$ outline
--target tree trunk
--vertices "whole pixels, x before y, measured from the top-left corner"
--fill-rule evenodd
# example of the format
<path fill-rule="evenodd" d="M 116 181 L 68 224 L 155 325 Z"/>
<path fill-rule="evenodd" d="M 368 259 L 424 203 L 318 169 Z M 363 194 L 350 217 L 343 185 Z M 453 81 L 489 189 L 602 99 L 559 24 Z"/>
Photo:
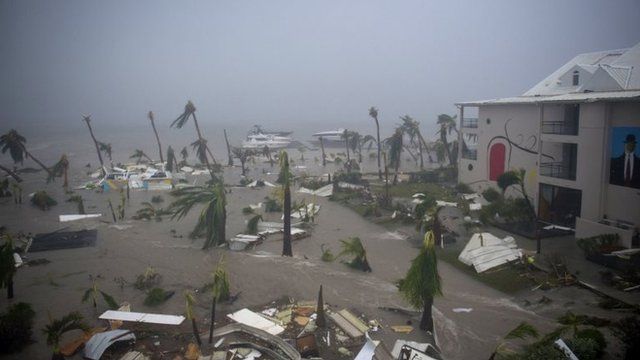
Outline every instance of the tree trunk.
<path fill-rule="evenodd" d="M 233 158 L 231 152 L 231 148 L 228 139 L 226 129 L 223 129 L 224 135 L 225 140 L 228 154 L 228 166 L 233 166 Z"/>
<path fill-rule="evenodd" d="M 241 162 L 242 176 L 245 176 L 246 175 L 245 162 L 247 160 L 240 159 Z"/>
<path fill-rule="evenodd" d="M 161 163 L 164 163 L 164 161 L 162 149 L 160 139 L 156 128 L 154 122 L 153 118 L 151 118 L 150 121 L 158 144 L 160 159 Z"/>
<path fill-rule="evenodd" d="M 30 158 L 35 162 L 50 175 L 53 176 L 53 175 L 50 169 L 47 167 L 41 162 L 26 150 L 26 149 L 23 145 L 23 150 L 26 156 Z"/>
<path fill-rule="evenodd" d="M 204 158 L 205 160 L 205 164 L 210 173 L 210 175 L 213 181 L 214 181 L 218 180 L 214 173 L 208 158 L 205 154 Z M 192 114 L 199 141 L 200 140 L 201 143 L 204 139 L 202 136 L 197 120 L 196 116 L 194 111 Z M 207 152 L 211 157 L 215 165 L 215 159 L 211 153 L 205 141 L 204 145 Z"/>
<path fill-rule="evenodd" d="M 323 290 L 322 285 L 320 285 L 320 288 L 318 296 L 316 311 L 317 316 L 316 319 L 316 325 L 320 328 L 324 328 L 326 325 L 325 313 L 324 311 Z"/>
<path fill-rule="evenodd" d="M 208 343 L 212 345 L 214 326 L 215 316 L 216 302 L 216 298 L 215 293 L 212 300 L 211 314 L 210 329 Z"/>
<path fill-rule="evenodd" d="M 374 119 L 376 124 L 377 134 L 377 156 L 378 170 L 379 180 L 382 180 L 381 156 L 380 130 L 379 125 L 379 123 L 377 117 L 375 118 Z"/>
<path fill-rule="evenodd" d="M 420 165 L 420 170 L 424 170 L 423 150 L 423 145 L 421 141 L 418 141 L 419 145 L 419 149 Z"/>
<path fill-rule="evenodd" d="M 289 184 L 285 184 L 284 191 L 284 222 L 283 245 L 283 249 L 282 256 L 292 256 L 291 231 L 291 197 L 290 188 Z"/>
<path fill-rule="evenodd" d="M 345 131 L 344 135 L 345 139 L 345 145 L 346 149 L 347 163 L 351 162 L 350 161 L 350 153 L 349 149 L 348 134 L 346 130 Z"/>
<path fill-rule="evenodd" d="M 90 120 L 88 118 L 86 119 L 85 120 L 85 124 L 86 123 L 90 132 L 90 135 L 94 143 L 98 155 L 99 161 L 101 165 L 101 170 L 104 175 L 105 170 L 104 169 L 104 164 L 103 160 L 98 143 L 98 142 L 95 137 L 90 124 Z"/>
<path fill-rule="evenodd" d="M 429 160 L 430 163 L 433 163 L 433 159 L 432 158 L 431 153 L 428 146 L 427 146 L 426 142 L 423 137 L 421 133 L 421 132 L 418 131 L 418 136 L 421 143 L 427 153 Z"/>
<path fill-rule="evenodd" d="M 199 332 L 198 333 L 197 323 L 195 318 L 191 318 L 193 333 L 197 343 L 200 348 L 202 345 L 202 344 Z"/>
<path fill-rule="evenodd" d="M 323 138 L 321 135 L 319 138 L 322 154 L 322 165 L 323 167 L 326 166 L 326 158 L 324 144 Z"/>
<path fill-rule="evenodd" d="M 14 297 L 14 289 L 13 276 L 11 276 L 7 283 L 7 298 L 9 299 L 13 299 Z"/>
<path fill-rule="evenodd" d="M 63 188 L 66 190 L 64 191 L 68 191 L 68 166 L 65 166 L 63 170 L 64 177 Z"/>
<path fill-rule="evenodd" d="M 422 316 L 420 324 L 420 329 L 426 331 L 433 333 L 433 323 L 432 312 L 433 297 L 429 296 L 425 296 Z"/>
<path fill-rule="evenodd" d="M 385 182 L 385 204 L 389 204 L 390 203 L 389 190 L 388 171 L 388 169 L 387 162 L 386 153 L 382 155 L 384 156 L 384 162 Z"/>
<path fill-rule="evenodd" d="M 221 218 L 221 225 L 218 229 L 219 233 L 218 232 L 219 243 L 216 245 L 220 245 L 226 241 L 226 220 L 227 216 L 226 209 L 226 202 L 225 204 L 222 211 Z"/>
<path fill-rule="evenodd" d="M 0 166 L 0 170 L 2 170 L 6 172 L 6 173 L 12 177 L 18 182 L 22 182 L 22 180 L 16 173 L 9 169 L 1 165 Z"/>
<path fill-rule="evenodd" d="M 362 144 L 363 143 L 359 142 L 358 147 L 358 161 L 361 165 L 362 161 Z"/>
<path fill-rule="evenodd" d="M 398 160 L 396 163 L 394 171 L 394 174 L 393 185 L 397 185 L 398 174 L 399 170 L 400 161 Z"/>

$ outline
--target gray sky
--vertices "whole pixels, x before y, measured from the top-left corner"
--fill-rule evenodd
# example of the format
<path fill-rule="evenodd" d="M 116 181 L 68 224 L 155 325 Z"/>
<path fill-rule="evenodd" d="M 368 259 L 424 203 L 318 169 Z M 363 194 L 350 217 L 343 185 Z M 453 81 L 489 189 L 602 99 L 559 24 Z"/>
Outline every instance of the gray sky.
<path fill-rule="evenodd" d="M 428 127 L 439 113 L 455 113 L 454 102 L 521 94 L 579 52 L 629 47 L 640 41 L 640 1 L 551 0 L 547 1 L 273 1 L 10 1 L 0 0 L 0 122 L 6 127 L 34 122 L 48 124 L 80 120 L 80 113 L 92 113 L 96 122 L 139 123 L 151 108 L 164 122 L 176 117 L 189 98 L 197 105 L 201 121 L 210 124 L 263 124 L 269 127 L 284 127 L 304 124 L 316 132 L 336 125 L 365 124 L 369 106 L 376 105 L 386 126 L 397 123 L 399 115 L 410 114 Z"/>

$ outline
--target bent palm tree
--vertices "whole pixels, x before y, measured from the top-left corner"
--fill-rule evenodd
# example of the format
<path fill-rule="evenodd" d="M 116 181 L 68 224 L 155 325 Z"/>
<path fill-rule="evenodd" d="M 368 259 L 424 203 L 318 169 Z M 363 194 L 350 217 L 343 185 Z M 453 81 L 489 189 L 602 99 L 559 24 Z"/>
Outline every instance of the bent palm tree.
<path fill-rule="evenodd" d="M 397 128 L 393 135 L 389 138 L 386 141 L 389 147 L 389 165 L 394 168 L 394 174 L 393 185 L 397 185 L 398 174 L 401 161 L 401 157 L 403 148 L 403 132 L 401 128 Z"/>
<path fill-rule="evenodd" d="M 98 141 L 97 140 L 94 135 L 91 125 L 91 116 L 89 115 L 82 115 L 84 123 L 85 122 L 86 123 L 90 133 L 90 135 L 95 145 L 101 167 L 101 171 L 104 173 L 105 172 L 103 159 L 101 153 Z"/>
<path fill-rule="evenodd" d="M 280 175 L 279 177 L 282 181 L 283 199 L 284 197 L 283 206 L 284 223 L 283 230 L 283 247 L 282 256 L 293 256 L 292 252 L 291 233 L 291 193 L 290 189 L 291 181 L 291 174 L 290 172 L 288 155 L 286 151 L 282 150 L 280 154 Z"/>
<path fill-rule="evenodd" d="M 148 160 L 150 162 L 152 162 L 151 158 L 141 150 L 139 149 L 135 149 L 133 154 L 129 157 L 130 159 L 134 158 L 138 159 L 136 160 L 136 164 L 139 164 L 142 160 L 142 158 L 144 158 Z"/>
<path fill-rule="evenodd" d="M 434 232 L 430 231 L 425 234 L 423 246 L 418 256 L 413 260 L 410 268 L 407 272 L 405 278 L 401 281 L 399 289 L 402 294 L 411 305 L 417 308 L 422 308 L 423 312 L 420 324 L 420 329 L 433 333 L 433 325 L 432 308 L 434 296 L 442 295 L 441 282 L 437 267 L 437 260 L 435 250 Z"/>
<path fill-rule="evenodd" d="M 112 145 L 109 143 L 105 143 L 98 141 L 99 149 L 101 151 L 105 153 L 109 159 L 111 166 L 112 167 L 113 167 L 112 152 Z"/>
<path fill-rule="evenodd" d="M 373 119 L 374 119 L 376 125 L 377 143 L 377 156 L 378 172 L 379 180 L 382 180 L 381 154 L 380 128 L 378 118 L 378 112 L 377 108 L 373 107 L 372 106 L 369 110 L 369 116 Z"/>
<path fill-rule="evenodd" d="M 456 126 L 456 116 L 452 116 L 445 114 L 440 114 L 437 120 L 437 124 L 441 126 L 437 133 L 440 135 L 440 139 L 444 145 L 445 150 L 451 166 L 455 165 L 456 161 L 456 157 L 453 155 L 448 142 L 447 136 L 454 132 L 458 133 Z"/>
<path fill-rule="evenodd" d="M 217 246 L 225 242 L 226 232 L 226 197 L 223 184 L 217 181 L 214 185 L 187 187 L 175 190 L 170 193 L 177 198 L 169 207 L 169 211 L 173 212 L 172 219 L 182 220 L 196 204 L 202 204 L 206 205 L 201 212 L 195 227 L 190 236 L 195 237 L 203 233 L 205 234 L 205 241 L 203 245 L 203 250 L 213 246 Z"/>
<path fill-rule="evenodd" d="M 274 163 L 273 156 L 272 156 L 270 148 L 266 145 L 265 145 L 262 150 L 262 155 L 266 157 L 267 157 L 271 167 L 273 167 Z"/>
<path fill-rule="evenodd" d="M 159 151 L 160 161 L 162 163 L 164 163 L 162 148 L 160 140 L 154 121 L 154 115 L 152 111 L 148 111 L 148 118 L 150 121 L 156 138 L 158 146 Z"/>
<path fill-rule="evenodd" d="M 319 137 L 319 142 L 321 147 L 322 157 L 322 165 L 323 167 L 326 166 L 326 157 L 324 145 L 324 141 L 322 136 Z"/>
<path fill-rule="evenodd" d="M 179 167 L 177 161 L 174 150 L 171 146 L 168 146 L 167 151 L 167 162 L 165 167 L 167 171 L 171 172 L 175 170 L 178 171 Z"/>
<path fill-rule="evenodd" d="M 212 275 L 213 279 L 212 288 L 212 298 L 211 317 L 210 321 L 209 344 L 212 344 L 214 326 L 215 318 L 215 311 L 217 302 L 223 300 L 227 300 L 230 295 L 230 287 L 229 282 L 228 275 L 224 267 L 224 257 L 222 257 L 218 263 L 217 267 Z"/>
<path fill-rule="evenodd" d="M 193 307 L 197 302 L 193 294 L 189 291 L 185 291 L 184 295 L 185 297 L 185 313 L 187 319 L 191 320 L 193 333 L 197 343 L 201 348 L 202 343 L 199 332 L 197 326 L 197 322 L 193 311 Z"/>
<path fill-rule="evenodd" d="M 205 140 L 202 134 L 195 114 L 196 109 L 194 105 L 191 101 L 188 101 L 186 105 L 183 113 L 175 120 L 171 123 L 171 127 L 176 127 L 179 129 L 183 127 L 186 123 L 190 117 L 193 118 L 193 122 L 195 126 L 198 138 L 197 142 L 200 147 L 202 147 L 202 153 L 199 157 L 207 167 L 213 180 L 217 180 L 216 176 L 215 176 L 207 155 L 208 154 L 215 165 L 216 161 L 215 158 L 209 149 Z"/>
<path fill-rule="evenodd" d="M 101 296 L 109 308 L 113 310 L 118 308 L 119 306 L 113 297 L 103 291 L 98 289 L 96 279 L 92 276 L 92 285 L 90 288 L 86 289 L 83 295 L 82 300 L 83 303 L 91 299 L 94 309 L 98 308 L 97 307 L 97 302 L 100 296 Z"/>
<path fill-rule="evenodd" d="M 186 146 L 180 151 L 180 154 L 182 159 L 182 163 L 185 165 L 188 157 L 188 150 Z"/>
<path fill-rule="evenodd" d="M 352 260 L 348 263 L 351 267 L 359 269 L 365 272 L 371 272 L 372 270 L 370 266 L 366 255 L 366 251 L 361 241 L 358 237 L 353 237 L 346 240 L 341 240 L 342 245 L 342 251 L 338 254 L 338 258 L 344 255 L 352 256 Z"/>
<path fill-rule="evenodd" d="M 523 340 L 529 337 L 539 338 L 539 334 L 536 328 L 528 323 L 523 321 L 517 327 L 513 329 L 506 335 L 505 334 L 504 340 L 518 339 Z M 515 352 L 507 348 L 505 342 L 501 341 L 496 347 L 488 360 L 493 360 L 497 357 L 495 356 L 508 355 L 506 356 L 515 354 Z"/>
<path fill-rule="evenodd" d="M 226 129 L 223 129 L 225 141 L 227 149 L 228 155 L 228 166 L 233 166 L 233 159 L 231 149 L 231 147 L 228 140 Z"/>
<path fill-rule="evenodd" d="M 69 162 L 66 154 L 63 154 L 60 159 L 51 169 L 50 174 L 46 182 L 53 181 L 57 177 L 63 177 L 63 187 L 66 191 L 68 188 L 68 174 Z"/>
<path fill-rule="evenodd" d="M 428 153 L 428 148 L 419 128 L 419 122 L 413 119 L 408 115 L 399 118 L 404 122 L 401 126 L 403 130 L 408 136 L 411 143 L 417 143 L 419 151 L 420 163 L 420 170 L 424 169 L 423 150 L 426 150 Z"/>
<path fill-rule="evenodd" d="M 26 138 L 19 134 L 15 129 L 11 129 L 9 132 L 1 136 L 0 137 L 0 144 L 1 150 L 3 154 L 9 151 L 11 157 L 15 164 L 19 162 L 22 164 L 25 158 L 31 158 L 35 162 L 51 176 L 51 172 L 48 167 L 47 167 L 30 153 L 28 151 L 25 146 Z"/>
<path fill-rule="evenodd" d="M 78 312 L 72 312 L 59 319 L 50 319 L 50 323 L 42 330 L 47 338 L 47 344 L 53 347 L 53 351 L 52 360 L 64 360 L 64 356 L 60 352 L 60 341 L 64 333 L 74 330 L 79 330 L 86 331 L 90 328 L 83 322 L 83 316 Z"/>
<path fill-rule="evenodd" d="M 245 148 L 234 147 L 232 150 L 232 154 L 237 158 L 238 158 L 241 164 L 242 173 L 242 177 L 246 175 L 246 163 L 251 157 L 255 155 L 255 152 L 251 149 L 243 149 Z"/>

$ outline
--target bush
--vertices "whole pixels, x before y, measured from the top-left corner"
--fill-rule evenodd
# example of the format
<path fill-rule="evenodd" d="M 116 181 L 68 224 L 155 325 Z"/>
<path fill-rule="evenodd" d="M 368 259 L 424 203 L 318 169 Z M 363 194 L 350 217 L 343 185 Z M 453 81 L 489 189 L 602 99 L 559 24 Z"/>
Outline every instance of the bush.
<path fill-rule="evenodd" d="M 577 244 L 585 253 L 585 255 L 588 255 L 600 253 L 610 253 L 611 251 L 620 250 L 621 246 L 619 244 L 619 234 L 604 234 L 600 235 L 586 238 L 577 239 Z"/>
<path fill-rule="evenodd" d="M 156 195 L 152 197 L 151 200 L 152 203 L 159 203 L 164 202 L 164 198 L 160 195 Z"/>
<path fill-rule="evenodd" d="M 600 349 L 599 344 L 594 340 L 590 338 L 582 338 L 576 337 L 565 342 L 576 356 L 578 358 L 582 360 L 595 360 L 601 357 L 597 354 L 603 349 Z"/>
<path fill-rule="evenodd" d="M 338 171 L 334 176 L 334 182 L 345 182 L 353 184 L 361 184 L 362 182 L 362 174 L 359 172 L 353 171 L 355 172 L 346 172 Z"/>
<path fill-rule="evenodd" d="M 592 341 L 596 344 L 596 351 L 595 358 L 598 358 L 602 356 L 607 345 L 606 339 L 602 333 L 598 329 L 592 328 L 587 328 L 579 331 L 575 335 L 575 339 L 588 339 Z M 580 359 L 587 358 L 587 357 L 576 354 Z M 574 349 L 571 345 L 570 348 Z"/>
<path fill-rule="evenodd" d="M 528 347 L 525 352 L 522 356 L 517 357 L 518 359 L 531 360 L 566 360 L 564 353 L 557 348 L 552 344 L 538 344 Z"/>
<path fill-rule="evenodd" d="M 624 343 L 626 351 L 624 359 L 640 359 L 640 320 L 636 317 L 626 317 L 617 322 L 612 329 L 615 336 L 616 336 Z"/>
<path fill-rule="evenodd" d="M 156 287 L 152 289 L 148 292 L 146 297 L 144 301 L 144 305 L 149 306 L 157 306 L 167 301 L 175 293 L 172 291 L 165 291 L 164 289 Z"/>
<path fill-rule="evenodd" d="M 456 192 L 463 194 L 466 194 L 473 193 L 473 191 L 470 187 L 470 186 L 464 183 L 458 183 L 455 187 Z"/>
<path fill-rule="evenodd" d="M 495 189 L 493 188 L 489 188 L 482 192 L 483 197 L 489 202 L 494 202 L 500 199 L 502 194 Z"/>
<path fill-rule="evenodd" d="M 134 284 L 135 289 L 144 290 L 149 289 L 155 286 L 160 283 L 161 279 L 161 275 L 152 267 L 148 267 L 143 274 L 139 274 Z"/>
<path fill-rule="evenodd" d="M 265 212 L 280 212 L 283 210 L 282 207 L 276 200 L 269 197 L 265 197 Z"/>
<path fill-rule="evenodd" d="M 32 342 L 32 329 L 35 313 L 30 304 L 19 302 L 9 307 L 6 313 L 0 314 L 0 353 L 7 354 L 19 351 Z"/>
<path fill-rule="evenodd" d="M 41 190 L 36 192 L 31 199 L 31 203 L 35 206 L 44 211 L 49 209 L 52 206 L 57 205 L 57 202 L 52 198 L 48 195 L 46 191 Z"/>

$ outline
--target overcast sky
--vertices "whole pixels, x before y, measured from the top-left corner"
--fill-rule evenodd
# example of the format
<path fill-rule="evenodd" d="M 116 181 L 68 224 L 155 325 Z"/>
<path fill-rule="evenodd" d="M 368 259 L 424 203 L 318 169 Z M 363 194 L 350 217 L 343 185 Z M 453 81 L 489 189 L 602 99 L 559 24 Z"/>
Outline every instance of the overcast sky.
<path fill-rule="evenodd" d="M 117 123 L 140 122 L 148 110 L 154 110 L 161 119 L 175 118 L 189 98 L 195 102 L 202 122 L 288 126 L 292 124 L 307 124 L 318 131 L 334 124 L 368 122 L 367 111 L 370 106 L 378 106 L 383 123 L 397 123 L 399 115 L 410 114 L 424 124 L 433 123 L 438 113 L 455 113 L 453 102 L 518 95 L 580 52 L 630 47 L 640 41 L 640 1 L 549 0 L 545 1 L 330 1 L 272 0 L 240 1 L 0 1 L 0 122 L 12 126 L 33 122 L 48 124 L 80 120 L 80 113 L 91 113 L 96 121 Z"/>

